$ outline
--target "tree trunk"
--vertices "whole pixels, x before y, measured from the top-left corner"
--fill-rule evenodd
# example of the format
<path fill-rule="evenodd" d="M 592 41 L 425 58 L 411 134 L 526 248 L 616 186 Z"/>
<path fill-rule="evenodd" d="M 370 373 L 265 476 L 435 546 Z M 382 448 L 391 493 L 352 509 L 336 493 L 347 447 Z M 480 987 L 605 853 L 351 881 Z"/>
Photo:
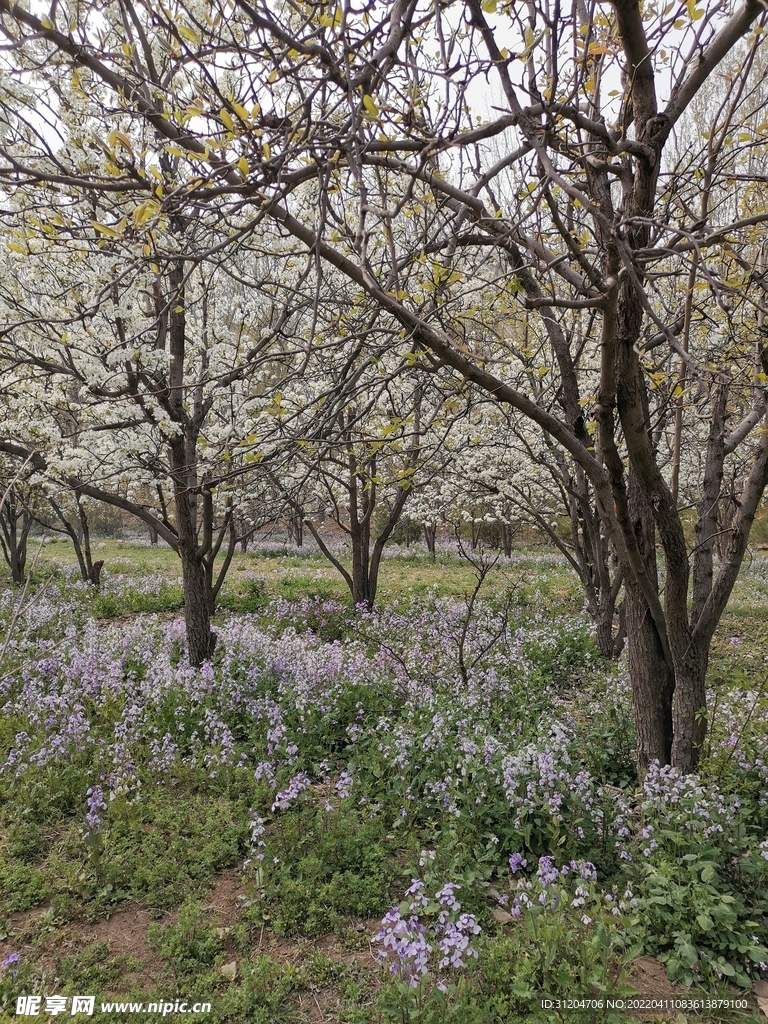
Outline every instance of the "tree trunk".
<path fill-rule="evenodd" d="M 195 668 L 212 658 L 216 642 L 216 635 L 211 628 L 211 616 L 208 587 L 205 566 L 196 553 L 196 542 L 191 546 L 187 543 L 179 542 L 179 553 L 181 558 L 184 598 L 185 625 L 190 664 Z"/>
<path fill-rule="evenodd" d="M 90 582 L 89 569 L 86 563 L 81 543 L 82 539 L 82 526 L 79 517 L 72 522 L 65 516 L 63 510 L 53 498 L 49 497 L 48 500 L 57 518 L 62 524 L 64 530 L 72 541 L 78 564 L 82 581 L 85 582 Z"/>
<path fill-rule="evenodd" d="M 470 526 L 470 539 L 471 549 L 473 552 L 477 550 L 478 545 L 480 541 L 481 531 L 481 524 L 476 523 L 473 519 Z"/>
<path fill-rule="evenodd" d="M 675 673 L 669 654 L 666 650 L 637 577 L 628 571 L 625 575 L 625 600 L 628 656 L 636 732 L 638 774 L 643 778 L 651 762 L 656 760 L 663 765 L 671 763 L 673 738 L 673 701 L 675 689 Z M 659 590 L 655 519 L 648 495 L 631 472 L 627 494 L 629 518 L 646 577 L 657 594 Z"/>
<path fill-rule="evenodd" d="M 234 521 L 230 510 L 215 540 L 211 542 L 210 548 L 203 556 L 198 549 L 198 556 L 204 565 L 209 616 L 214 617 L 216 602 L 234 556 L 237 542 L 237 535 Z M 204 534 L 212 534 L 212 527 L 213 507 L 209 491 L 204 506 L 204 515 L 208 521 Z M 228 538 L 226 549 L 217 575 L 214 580 L 216 560 L 220 552 L 225 534 Z"/>
<path fill-rule="evenodd" d="M 83 582 L 90 582 L 90 577 L 88 568 L 86 564 L 81 545 L 77 535 L 78 532 L 76 526 L 69 527 L 66 523 L 68 532 L 73 544 L 79 567 L 81 578 Z"/>
<path fill-rule="evenodd" d="M 25 554 L 26 553 L 17 548 L 8 553 L 7 559 L 11 573 L 13 583 L 20 584 L 24 582 Z"/>
<path fill-rule="evenodd" d="M 212 657 L 217 635 L 212 631 L 209 588 L 204 557 L 211 544 L 210 535 L 202 550 L 198 545 L 198 510 L 197 445 L 199 424 L 190 418 L 185 401 L 184 373 L 186 344 L 186 324 L 184 282 L 186 273 L 182 260 L 177 260 L 171 267 L 168 278 L 171 310 L 169 317 L 168 348 L 170 363 L 168 374 L 168 402 L 175 422 L 184 428 L 170 439 L 169 450 L 174 499 L 178 553 L 181 559 L 186 633 L 190 666 L 197 667 Z M 210 514 L 206 524 L 210 528 Z M 211 499 L 209 491 L 207 498 L 209 504 Z"/>
<path fill-rule="evenodd" d="M 372 608 L 374 597 L 371 592 L 369 569 L 370 559 L 370 521 L 367 517 L 363 522 L 351 531 L 352 557 L 352 595 L 355 606 L 363 605 L 368 609 Z"/>
<path fill-rule="evenodd" d="M 642 593 L 633 580 L 628 579 L 625 584 L 625 602 L 627 625 L 627 646 L 636 733 L 638 770 L 640 777 L 644 776 L 650 763 L 655 760 L 664 765 L 672 762 L 673 720 L 672 709 L 675 679 L 664 655 L 657 631 Z"/>
<path fill-rule="evenodd" d="M 424 523 L 423 526 L 423 532 L 428 552 L 434 559 L 436 548 L 436 525 Z"/>
<path fill-rule="evenodd" d="M 501 539 L 503 551 L 506 558 L 511 558 L 512 550 L 513 537 L 515 532 L 511 526 L 507 523 L 501 523 Z"/>
<path fill-rule="evenodd" d="M 12 579 L 15 584 L 20 584 L 24 582 L 27 553 L 28 537 L 33 520 L 31 514 L 23 506 L 20 510 L 15 504 L 12 498 L 9 494 L 2 510 L 2 529 L 3 535 L 0 539 L 5 559 L 11 571 Z M 19 530 L 19 521 L 22 527 Z"/>
<path fill-rule="evenodd" d="M 607 661 L 612 661 L 614 656 L 613 615 L 607 616 L 602 608 L 594 618 L 595 623 L 597 644 L 600 655 Z"/>
<path fill-rule="evenodd" d="M 616 603 L 621 585 L 614 585 L 610 589 L 606 587 L 596 592 L 594 587 L 591 592 L 585 587 L 589 612 L 595 624 L 598 649 L 602 657 L 610 661 L 616 661 L 624 648 L 626 632 L 625 606 L 623 602 L 619 608 L 618 623 L 614 626 L 616 615 Z"/>
<path fill-rule="evenodd" d="M 300 548 L 303 547 L 303 535 L 304 517 L 301 513 L 294 511 L 288 519 L 288 538 L 293 541 L 296 546 Z"/>
<path fill-rule="evenodd" d="M 695 771 L 698 765 L 707 729 L 706 700 L 706 673 L 708 665 L 709 640 L 692 640 L 688 648 L 684 662 L 677 670 L 675 684 L 673 709 L 674 737 L 671 755 L 671 764 L 686 774 Z"/>
<path fill-rule="evenodd" d="M 79 544 L 81 548 L 83 557 L 81 561 L 81 572 L 84 563 L 85 569 L 85 581 L 98 584 L 99 576 L 94 577 L 94 566 L 91 547 L 89 525 L 86 511 L 78 498 L 77 503 L 78 515 L 77 530 L 80 539 Z M 99 567 L 99 574 L 100 576 L 101 567 Z"/>

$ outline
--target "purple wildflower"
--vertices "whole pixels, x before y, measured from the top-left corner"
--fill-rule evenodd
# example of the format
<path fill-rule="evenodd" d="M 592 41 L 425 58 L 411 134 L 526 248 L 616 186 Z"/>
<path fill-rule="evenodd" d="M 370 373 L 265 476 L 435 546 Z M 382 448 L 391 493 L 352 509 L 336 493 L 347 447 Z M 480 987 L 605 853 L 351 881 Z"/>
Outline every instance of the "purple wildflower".
<path fill-rule="evenodd" d="M 85 819 L 87 827 L 85 834 L 85 839 L 99 832 L 102 826 L 103 812 L 107 810 L 107 805 L 104 799 L 102 789 L 100 785 L 94 785 L 88 789 L 86 794 L 87 798 L 88 808 Z"/>
<path fill-rule="evenodd" d="M 512 874 L 516 874 L 523 868 L 527 867 L 527 861 L 520 852 L 516 852 L 511 855 L 509 859 L 509 867 Z"/>
<path fill-rule="evenodd" d="M 388 962 L 390 972 L 398 976 L 400 980 L 407 981 L 411 987 L 417 987 L 421 978 L 427 973 L 429 956 L 433 947 L 426 941 L 427 929 L 415 915 L 407 919 L 402 918 L 398 908 L 392 908 L 382 920 L 382 928 L 375 938 L 383 946 L 380 956 L 382 960 Z"/>

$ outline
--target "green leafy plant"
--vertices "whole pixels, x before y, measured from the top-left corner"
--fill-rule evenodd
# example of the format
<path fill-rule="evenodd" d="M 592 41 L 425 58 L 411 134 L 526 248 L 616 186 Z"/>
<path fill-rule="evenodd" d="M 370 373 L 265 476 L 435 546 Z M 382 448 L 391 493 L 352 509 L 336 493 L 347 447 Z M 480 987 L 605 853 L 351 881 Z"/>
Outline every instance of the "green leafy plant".
<path fill-rule="evenodd" d="M 759 963 L 768 963 L 768 951 L 754 932 L 765 928 L 753 920 L 739 895 L 731 890 L 718 873 L 716 862 L 705 855 L 690 853 L 675 861 L 665 858 L 645 865 L 645 877 L 639 890 L 636 922 L 646 933 L 646 949 L 665 963 L 670 977 L 686 985 L 716 981 L 725 978 L 746 989 L 752 987 L 749 974 Z"/>
<path fill-rule="evenodd" d="M 214 964 L 223 951 L 221 938 L 212 926 L 210 915 L 197 900 L 190 899 L 180 907 L 176 923 L 167 925 L 151 924 L 148 934 L 149 942 L 168 965 L 174 976 L 179 979 L 197 975 L 204 969 Z"/>

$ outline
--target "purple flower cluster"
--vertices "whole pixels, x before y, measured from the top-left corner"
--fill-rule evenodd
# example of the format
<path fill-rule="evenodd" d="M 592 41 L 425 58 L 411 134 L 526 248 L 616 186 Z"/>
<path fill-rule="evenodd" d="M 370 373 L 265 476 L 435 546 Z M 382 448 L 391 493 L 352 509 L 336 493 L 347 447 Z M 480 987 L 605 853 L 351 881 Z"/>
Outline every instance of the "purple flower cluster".
<path fill-rule="evenodd" d="M 480 934 L 481 930 L 473 915 L 461 912 L 461 906 L 455 894 L 460 887 L 454 883 L 447 883 L 437 890 L 431 900 L 426 894 L 424 881 L 414 878 L 405 896 L 410 897 L 405 917 L 399 907 L 392 908 L 382 920 L 382 928 L 374 938 L 381 946 L 380 959 L 397 978 L 416 988 L 432 969 L 442 972 L 459 970 L 466 966 L 468 957 L 478 957 L 477 951 L 471 944 L 472 938 Z M 436 982 L 438 988 L 446 990 L 446 977 L 440 974 Z"/>
<path fill-rule="evenodd" d="M 394 907 L 382 918 L 382 928 L 374 938 L 382 946 L 381 959 L 387 961 L 390 972 L 413 987 L 417 987 L 421 979 L 427 974 L 432 947 L 427 941 L 427 927 L 413 914 L 406 918 L 402 917 L 398 908 Z"/>
<path fill-rule="evenodd" d="M 761 807 L 768 808 L 768 706 L 763 691 L 734 688 L 724 693 L 721 687 L 716 694 L 708 694 L 708 704 L 716 706 L 717 712 L 713 725 L 714 736 L 719 738 L 720 762 L 723 768 L 730 766 L 739 771 L 741 784 L 752 788 Z"/>
<path fill-rule="evenodd" d="M 477 957 L 478 953 L 470 944 L 472 936 L 480 934 L 481 930 L 473 915 L 461 912 L 461 906 L 455 896 L 455 891 L 460 887 L 453 883 L 446 883 L 434 896 L 441 908 L 434 926 L 435 934 L 437 938 L 437 951 L 440 957 L 437 965 L 439 969 L 447 968 L 459 969 L 465 966 L 467 956 Z"/>
<path fill-rule="evenodd" d="M 252 809 L 249 809 L 250 819 L 249 829 L 250 837 L 250 855 L 243 864 L 244 869 L 248 867 L 254 860 L 260 863 L 264 860 L 266 844 L 264 838 L 266 830 L 264 819 Z"/>
<path fill-rule="evenodd" d="M 642 840 L 649 840 L 643 849 L 644 856 L 649 857 L 659 845 L 654 833 L 659 825 L 690 837 L 691 841 L 710 840 L 734 827 L 737 821 L 740 804 L 739 798 L 735 796 L 724 796 L 715 782 L 703 782 L 697 775 L 684 775 L 671 766 L 661 766 L 655 761 L 649 767 L 644 783 L 640 808 L 645 824 L 640 834 Z"/>
<path fill-rule="evenodd" d="M 99 785 L 94 785 L 88 789 L 86 794 L 87 800 L 87 810 L 85 818 L 86 823 L 85 838 L 93 836 L 101 830 L 103 819 L 103 815 L 107 808 L 107 804 L 104 798 L 102 787 Z"/>
<path fill-rule="evenodd" d="M 582 818 L 599 820 L 591 780 L 571 765 L 572 727 L 556 724 L 533 743 L 523 739 L 531 729 L 521 712 L 531 671 L 522 652 L 523 627 L 509 626 L 505 635 L 493 613 L 482 609 L 468 634 L 467 659 L 496 637 L 465 683 L 456 669 L 456 644 L 464 610 L 457 602 L 439 601 L 427 607 L 395 602 L 382 612 L 364 612 L 351 623 L 352 640 L 327 644 L 312 632 L 296 633 L 296 607 L 286 604 L 281 622 L 271 607 L 268 626 L 253 616 L 230 617 L 219 629 L 219 664 L 194 671 L 184 661 L 183 623 L 162 623 L 144 618 L 117 628 L 89 622 L 78 632 L 60 616 L 26 634 L 31 654 L 1 700 L 3 710 L 25 722 L 0 769 L 14 776 L 55 763 L 76 762 L 114 795 L 137 800 L 146 781 L 158 782 L 184 764 L 214 776 L 223 771 L 244 770 L 273 790 L 273 809 L 286 810 L 311 783 L 302 750 L 338 720 L 340 736 L 358 761 L 358 750 L 373 743 L 401 798 L 401 815 L 405 821 L 416 807 L 433 806 L 458 818 L 473 814 L 489 800 L 510 802 L 521 830 L 535 807 L 543 806 L 558 825 L 569 807 L 577 805 Z M 350 721 L 349 688 L 376 693 L 373 715 L 358 697 Z M 352 794 L 352 778 L 343 770 L 333 788 L 341 800 Z M 49 603 L 69 608 L 63 591 Z M 499 715 L 512 724 L 500 738 Z M 315 608 L 320 614 L 336 614 L 340 608 Z M 241 739 L 245 722 L 249 739 Z"/>
<path fill-rule="evenodd" d="M 283 790 L 277 793 L 271 808 L 273 812 L 276 810 L 287 810 L 300 794 L 311 786 L 311 780 L 306 773 L 301 772 L 291 778 L 288 786 Z"/>
<path fill-rule="evenodd" d="M 592 906 L 597 906 L 600 902 L 593 889 L 598 875 L 592 862 L 571 860 L 558 867 L 553 856 L 540 856 L 535 874 L 530 877 L 518 875 L 527 862 L 519 853 L 514 853 L 510 859 L 511 885 L 511 895 L 501 895 L 499 902 L 506 907 L 513 918 L 520 918 L 527 912 L 541 913 L 562 910 L 569 912 L 571 908 L 578 913 L 582 924 L 586 926 L 592 923 L 592 918 L 586 911 Z"/>
<path fill-rule="evenodd" d="M 514 852 L 509 859 L 509 867 L 512 874 L 516 874 L 521 870 L 527 866 L 527 858 L 526 860 L 520 852 Z"/>
<path fill-rule="evenodd" d="M 0 964 L 0 970 L 4 971 L 9 969 L 13 970 L 19 963 L 21 958 L 19 954 L 15 952 L 11 952 L 4 958 Z"/>
<path fill-rule="evenodd" d="M 348 770 L 344 769 L 341 773 L 336 783 L 334 788 L 340 799 L 346 799 L 350 794 L 352 790 L 354 782 L 352 775 Z"/>
<path fill-rule="evenodd" d="M 533 615 L 506 623 L 491 608 L 480 606 L 465 636 L 466 678 L 456 667 L 465 606 L 456 601 L 393 602 L 382 610 L 360 612 L 348 623 L 345 642 L 324 643 L 320 625 L 345 614 L 341 604 L 323 599 L 273 602 L 266 617 L 232 616 L 220 624 L 216 663 L 193 671 L 184 659 L 184 624 L 144 618 L 115 627 L 91 621 L 77 629 L 89 591 L 67 583 L 49 588 L 23 617 L 6 655 L 10 668 L 0 682 L 0 712 L 20 724 L 0 771 L 10 786 L 21 776 L 65 763 L 76 765 L 84 779 L 101 780 L 89 789 L 86 827 L 89 837 L 102 829 L 107 802 L 118 794 L 129 801 L 183 767 L 211 776 L 243 773 L 263 814 L 288 811 L 297 801 L 315 799 L 330 809 L 352 798 L 374 816 L 382 797 L 404 824 L 425 813 L 451 816 L 458 831 L 467 820 L 480 823 L 488 844 L 497 843 L 502 821 L 519 833 L 509 867 L 521 885 L 510 891 L 521 911 L 530 903 L 548 907 L 567 880 L 589 883 L 577 858 L 600 843 L 627 861 L 637 851 L 652 859 L 669 830 L 714 842 L 740 821 L 738 801 L 716 785 L 651 765 L 639 801 L 602 786 L 584 767 L 580 742 L 581 714 L 542 681 L 541 658 L 582 635 L 588 626 Z M 768 806 L 768 721 L 756 694 L 747 705 L 751 732 L 744 734 L 744 709 L 724 696 L 719 706 L 720 757 L 743 772 L 758 801 Z M 408 895 L 417 908 L 403 916 L 397 939 L 424 937 L 432 965 L 466 959 L 473 925 L 451 902 L 448 888 L 428 915 L 417 890 Z M 534 849 L 550 848 L 575 859 L 558 868 L 544 856 L 532 878 L 522 876 Z M 255 814 L 251 822 L 252 858 L 262 857 L 265 822 Z M 626 685 L 619 680 L 600 701 L 627 704 Z M 387 788 L 369 792 L 365 773 L 372 764 Z M 0 593 L 0 617 L 12 615 L 14 597 Z M 758 854 L 768 860 L 768 839 Z M 108 587 L 124 586 L 113 576 Z"/>

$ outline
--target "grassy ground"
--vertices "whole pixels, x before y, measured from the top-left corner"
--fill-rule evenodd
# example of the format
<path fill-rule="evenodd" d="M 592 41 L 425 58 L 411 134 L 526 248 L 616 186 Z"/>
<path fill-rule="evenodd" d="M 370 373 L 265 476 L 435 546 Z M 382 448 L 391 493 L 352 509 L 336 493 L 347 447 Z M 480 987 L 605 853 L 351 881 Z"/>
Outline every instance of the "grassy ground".
<path fill-rule="evenodd" d="M 182 750 L 184 737 L 202 730 L 200 711 L 230 699 L 251 648 L 236 633 L 241 613 L 260 612 L 271 631 L 298 628 L 278 650 L 299 662 L 320 655 L 305 671 L 316 690 L 331 653 L 302 637 L 304 624 L 366 651 L 377 663 L 383 650 L 407 663 L 412 679 L 436 679 L 442 717 L 463 697 L 441 692 L 440 672 L 451 664 L 456 622 L 441 618 L 446 649 L 422 677 L 417 646 L 437 622 L 416 611 L 439 598 L 462 598 L 475 583 L 470 568 L 450 555 L 386 559 L 379 598 L 392 609 L 414 598 L 413 637 L 403 636 L 409 617 L 348 632 L 342 612 L 331 611 L 324 620 L 288 619 L 277 627 L 271 599 L 347 601 L 342 582 L 319 555 L 237 553 L 218 616 L 228 653 L 216 670 L 221 689 L 188 703 L 179 689 L 158 700 L 152 659 L 169 658 L 166 676 L 178 666 L 172 620 L 181 609 L 178 562 L 172 551 L 100 541 L 95 554 L 107 563 L 102 591 L 78 595 L 59 617 L 30 627 L 37 674 L 45 676 L 45 659 L 58 658 L 62 674 L 76 672 L 72 701 L 88 719 L 95 744 L 30 766 L 18 780 L 6 770 L 0 805 L 0 960 L 17 953 L 20 959 L 0 973 L 0 1020 L 12 1020 L 18 994 L 96 995 L 95 1019 L 131 1021 L 128 1009 L 99 1010 L 105 1002 L 212 1002 L 210 1019 L 235 1024 L 381 1024 L 385 1021 L 466 1024 L 500 1024 L 504 1021 L 628 1020 L 627 1014 L 539 1007 L 531 993 L 545 976 L 554 997 L 580 995 L 577 985 L 602 985 L 615 994 L 639 993 L 683 1002 L 673 1013 L 650 1008 L 634 1017 L 651 1021 L 758 1021 L 757 1005 L 694 1011 L 684 1005 L 694 997 L 741 998 L 744 990 L 710 982 L 701 990 L 670 981 L 662 964 L 630 938 L 623 947 L 613 932 L 600 953 L 593 928 L 558 917 L 539 920 L 540 933 L 527 934 L 494 899 L 510 883 L 500 867 L 521 836 L 505 838 L 505 809 L 485 827 L 476 809 L 453 824 L 439 803 L 412 808 L 401 821 L 399 806 L 421 779 L 434 786 L 424 762 L 453 754 L 461 735 L 395 772 L 379 750 L 406 720 L 397 686 L 388 698 L 346 683 L 332 708 L 322 703 L 292 724 L 307 787 L 284 811 L 274 810 L 275 791 L 230 758 L 224 740 L 189 746 L 187 757 L 157 753 L 164 731 Z M 583 602 L 571 574 L 550 553 L 529 549 L 493 571 L 485 587 L 489 602 L 510 589 L 523 638 L 528 720 L 539 715 L 535 702 L 576 722 L 576 745 L 596 778 L 602 774 L 610 797 L 630 756 L 624 713 L 617 703 L 600 704 L 607 674 L 590 663 L 590 646 L 571 627 Z M 415 871 L 430 885 L 429 865 L 418 865 L 425 846 L 437 857 L 434 878 L 462 885 L 462 904 L 483 926 L 479 957 L 450 983 L 446 999 L 437 990 L 398 991 L 381 971 L 375 938 L 384 912 L 401 901 Z M 714 644 L 713 675 L 725 689 L 763 668 L 768 575 L 759 559 L 739 586 Z M 57 582 L 60 568 L 73 562 L 67 544 L 46 544 L 36 567 L 37 580 Z M 98 783 L 113 796 L 89 839 L 84 823 L 85 787 Z M 34 730 L 17 705 L 0 722 L 0 759 L 18 746 L 19 731 Z M 238 711 L 227 719 L 238 750 L 268 749 L 248 718 Z M 368 699 L 373 723 L 368 741 L 349 744 L 345 738 Z M 32 650 L 10 646 L 7 681 L 21 677 Z M 67 625 L 84 623 L 90 614 L 100 620 L 95 632 L 64 641 Z M 583 855 L 565 831 L 552 839 L 551 822 L 541 826 L 555 847 Z M 131 718 L 132 692 L 151 698 L 151 716 Z M 340 771 L 355 777 L 354 798 L 343 795 Z M 504 705 L 495 720 L 504 732 L 515 712 Z M 625 926 L 639 935 L 643 926 L 628 908 Z M 110 770 L 102 765 L 99 743 L 110 745 Z M 623 878 L 605 853 L 606 877 Z M 89 690 L 95 668 L 108 680 Z M 275 789 L 292 777 L 286 763 Z M 255 810 L 264 829 L 252 831 Z M 118 664 L 121 683 L 108 681 Z M 722 729 L 730 728 L 726 701 Z M 423 709 L 414 704 L 412 727 Z M 152 633 L 160 646 L 144 646 Z M 114 779 L 117 764 L 127 780 Z M 142 1019 L 164 1019 L 161 1010 Z"/>
<path fill-rule="evenodd" d="M 266 600 L 279 596 L 291 601 L 305 596 L 349 600 L 349 593 L 341 577 L 320 553 L 308 547 L 304 552 L 286 548 L 286 554 L 274 555 L 236 551 L 219 603 L 219 613 L 261 611 Z M 162 595 L 124 595 L 119 602 L 102 593 L 92 610 L 99 619 L 140 612 L 177 611 L 183 607 L 178 556 L 166 546 L 145 546 L 117 540 L 97 541 L 93 556 L 105 560 L 106 574 L 115 573 L 138 579 L 160 575 L 166 582 Z M 501 560 L 490 572 L 483 590 L 484 597 L 514 590 L 520 604 L 534 604 L 540 599 L 548 607 L 559 607 L 564 612 L 578 613 L 584 600 L 573 571 L 549 549 L 533 546 L 516 550 L 514 564 Z M 415 545 L 416 554 L 407 558 L 384 558 L 377 600 L 384 603 L 428 595 L 462 598 L 473 590 L 476 580 L 472 566 L 451 554 L 439 553 L 434 558 Z M 748 557 L 746 568 L 737 583 L 713 643 L 713 656 L 732 660 L 731 636 L 744 637 L 749 644 L 765 641 L 768 606 L 768 561 L 764 552 Z M 64 566 L 74 567 L 76 561 L 69 541 L 62 539 L 48 540 L 36 564 L 36 576 L 41 581 Z M 552 556 L 542 569 L 541 550 Z"/>
<path fill-rule="evenodd" d="M 317 596 L 346 599 L 349 593 L 338 573 L 319 552 L 310 548 L 303 552 L 291 547 L 284 555 L 236 551 L 225 587 L 223 604 L 226 609 L 228 598 L 247 596 L 252 577 L 262 578 L 269 595 L 286 597 Z M 385 602 L 433 592 L 439 596 L 461 596 L 473 589 L 476 580 L 470 565 L 451 554 L 439 553 L 433 558 L 416 546 L 418 553 L 406 558 L 385 558 L 381 574 L 378 598 Z M 578 584 L 564 565 L 558 560 L 547 566 L 546 580 L 541 579 L 541 549 L 532 547 L 516 551 L 514 566 L 501 560 L 489 575 L 485 590 L 492 592 L 506 586 L 513 586 L 533 596 L 544 582 L 548 599 L 563 599 L 576 610 L 581 606 Z M 94 547 L 94 556 L 105 561 L 106 571 L 136 577 L 159 574 L 172 583 L 180 578 L 179 557 L 166 546 L 143 546 L 115 540 L 98 541 Z M 37 562 L 37 574 L 40 578 L 62 566 L 75 566 L 75 558 L 69 541 L 54 539 L 46 543 Z"/>

